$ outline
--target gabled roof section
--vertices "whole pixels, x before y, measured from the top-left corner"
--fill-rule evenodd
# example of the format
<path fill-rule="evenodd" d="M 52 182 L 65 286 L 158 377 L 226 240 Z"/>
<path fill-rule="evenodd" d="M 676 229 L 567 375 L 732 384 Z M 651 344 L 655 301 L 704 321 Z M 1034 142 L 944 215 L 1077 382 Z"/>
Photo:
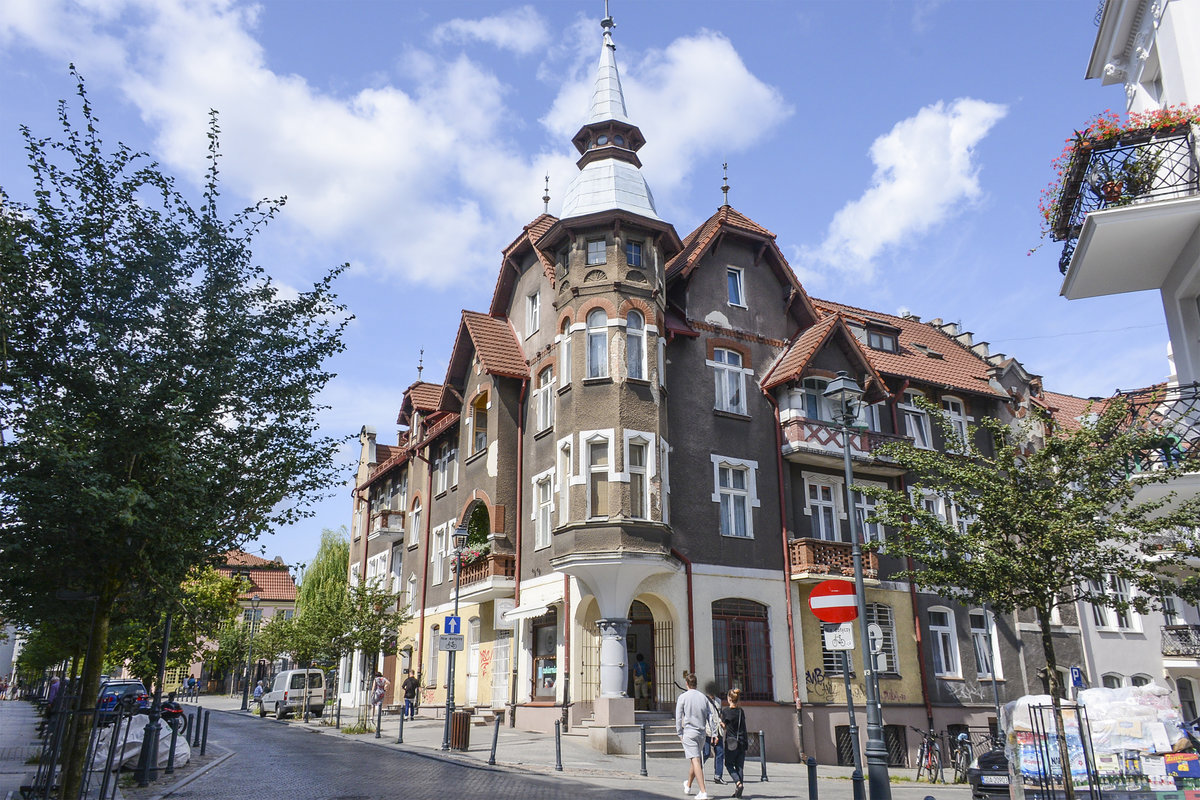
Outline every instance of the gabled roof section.
<path fill-rule="evenodd" d="M 895 376 L 954 390 L 995 397 L 1008 396 L 989 381 L 989 371 L 992 365 L 934 325 L 923 323 L 916 317 L 903 317 L 854 307 L 831 301 L 813 299 L 814 307 L 826 313 L 839 313 L 869 328 L 875 322 L 897 329 L 898 352 L 864 348 L 881 374 Z"/>
<path fill-rule="evenodd" d="M 867 398 L 873 403 L 889 394 L 885 383 L 873 364 L 870 356 L 847 327 L 842 314 L 834 313 L 828 315 L 809 328 L 797 334 L 767 373 L 762 382 L 763 388 L 769 390 L 789 381 L 801 378 L 814 356 L 836 339 L 844 344 L 847 356 L 858 363 L 858 367 L 868 375 L 865 388 Z"/>
<path fill-rule="evenodd" d="M 1101 414 L 1107 405 L 1106 400 L 1093 398 L 1085 398 L 1044 390 L 1040 399 L 1044 408 L 1050 413 L 1055 424 L 1065 429 L 1078 429 L 1080 425 L 1080 418 L 1089 413 Z"/>
<path fill-rule="evenodd" d="M 427 415 L 441 408 L 444 391 L 444 385 L 418 381 L 410 385 L 405 391 L 400 411 L 398 413 L 397 424 L 408 425 L 414 411 Z"/>
<path fill-rule="evenodd" d="M 232 550 L 226 553 L 225 564 L 217 566 L 218 573 L 228 578 L 238 574 L 248 573 L 250 584 L 246 591 L 239 595 L 239 599 L 249 601 L 257 594 L 262 602 L 294 602 L 296 598 L 296 586 L 288 567 L 281 559 L 268 560 L 240 550 Z"/>
<path fill-rule="evenodd" d="M 457 424 L 460 418 L 460 414 L 453 412 L 439 412 L 439 414 L 430 421 L 425 438 L 414 446 L 419 449 L 425 447 L 453 425 Z"/>
<path fill-rule="evenodd" d="M 811 325 L 821 318 L 777 244 L 776 235 L 729 205 L 723 205 L 708 219 L 684 238 L 682 250 L 667 262 L 665 271 L 668 282 L 680 278 L 687 278 L 695 270 L 706 254 L 710 251 L 727 235 L 735 235 L 758 243 L 760 247 L 760 259 L 765 257 L 781 283 L 791 287 L 792 299 L 789 308 L 799 312 L 799 318 L 802 325 Z"/>
<path fill-rule="evenodd" d="M 502 263 L 488 314 L 496 317 L 507 317 L 511 301 L 513 289 L 519 276 L 518 266 L 526 252 L 532 250 L 553 287 L 555 278 L 555 264 L 548 256 L 536 247 L 536 242 L 558 221 L 557 217 L 544 212 L 524 227 L 521 234 L 502 251 Z"/>
<path fill-rule="evenodd" d="M 451 354 L 446 380 L 446 386 L 464 386 L 473 355 L 477 357 L 484 371 L 494 376 L 524 379 L 529 378 L 529 369 L 520 342 L 508 319 L 463 310 L 458 334 Z"/>

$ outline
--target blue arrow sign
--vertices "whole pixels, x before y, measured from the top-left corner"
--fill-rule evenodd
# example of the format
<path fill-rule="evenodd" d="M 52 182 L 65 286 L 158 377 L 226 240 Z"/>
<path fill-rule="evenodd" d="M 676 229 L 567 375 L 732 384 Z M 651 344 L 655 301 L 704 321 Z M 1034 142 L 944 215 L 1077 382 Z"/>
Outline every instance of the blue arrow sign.
<path fill-rule="evenodd" d="M 459 634 L 461 631 L 461 618 L 458 616 L 446 616 L 444 619 L 444 623 L 443 632 L 446 634 Z"/>

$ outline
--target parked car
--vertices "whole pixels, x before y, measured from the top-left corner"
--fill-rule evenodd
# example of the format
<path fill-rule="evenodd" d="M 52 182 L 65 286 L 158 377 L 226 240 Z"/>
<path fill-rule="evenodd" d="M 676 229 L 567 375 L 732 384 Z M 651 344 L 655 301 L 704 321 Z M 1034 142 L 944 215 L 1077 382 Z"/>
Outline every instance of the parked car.
<path fill-rule="evenodd" d="M 277 719 L 281 719 L 293 712 L 301 712 L 307 706 L 309 713 L 318 716 L 322 715 L 325 705 L 325 684 L 323 671 L 316 669 L 296 669 L 282 671 L 276 675 L 269 691 L 263 694 L 259 707 L 259 715 L 265 717 L 268 711 L 272 711 Z"/>
<path fill-rule="evenodd" d="M 1009 764 L 1004 749 L 992 749 L 982 753 L 968 766 L 967 779 L 971 789 L 973 800 L 998 800 L 1002 798 L 1006 800 L 1009 796 L 1010 784 Z"/>
<path fill-rule="evenodd" d="M 150 698 L 142 682 L 138 680 L 111 680 L 102 684 L 97 703 L 98 715 L 101 725 L 114 720 L 123 707 L 150 708 Z"/>

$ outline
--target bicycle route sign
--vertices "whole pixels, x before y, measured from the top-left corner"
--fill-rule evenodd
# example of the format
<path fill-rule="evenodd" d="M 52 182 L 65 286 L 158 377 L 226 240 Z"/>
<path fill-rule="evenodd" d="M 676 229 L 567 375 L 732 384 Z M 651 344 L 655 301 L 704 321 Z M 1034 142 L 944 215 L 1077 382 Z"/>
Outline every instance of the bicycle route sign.
<path fill-rule="evenodd" d="M 848 581 L 834 580 L 827 580 L 820 583 L 812 590 L 809 600 L 810 609 L 819 620 L 829 623 L 846 623 L 854 620 L 858 617 L 854 584 Z"/>

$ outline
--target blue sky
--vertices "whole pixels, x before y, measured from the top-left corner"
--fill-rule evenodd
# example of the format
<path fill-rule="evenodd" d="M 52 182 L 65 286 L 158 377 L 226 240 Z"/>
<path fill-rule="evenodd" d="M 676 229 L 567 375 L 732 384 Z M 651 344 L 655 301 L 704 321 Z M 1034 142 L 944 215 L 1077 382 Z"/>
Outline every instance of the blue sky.
<path fill-rule="evenodd" d="M 487 311 L 503 248 L 542 210 L 543 176 L 549 172 L 552 214 L 575 170 L 570 138 L 584 118 L 600 42 L 601 0 L 541 2 L 241 2 L 237 0 L 0 0 L 0 184 L 13 198 L 28 199 L 29 183 L 18 125 L 53 136 L 56 100 L 73 96 L 69 61 L 84 75 L 106 139 L 147 150 L 193 190 L 203 172 L 207 112 L 221 112 L 225 205 L 229 213 L 263 196 L 289 196 L 283 215 L 258 242 L 257 259 L 284 285 L 303 287 L 335 263 L 351 262 L 337 290 L 355 317 L 327 395 L 326 432 L 346 436 L 368 423 L 393 442 L 401 391 L 415 379 L 422 348 L 426 380 L 442 380 L 462 309 Z M 617 53 L 628 109 L 648 140 L 640 155 L 660 213 L 683 237 L 721 205 L 721 162 L 729 162 L 730 204 L 774 232 L 809 294 L 882 311 L 955 321 L 1045 378 L 1046 388 L 1090 397 L 1160 381 L 1166 375 L 1166 333 L 1160 301 L 1153 293 L 1068 302 L 1059 296 L 1058 245 L 1039 240 L 1038 195 L 1066 138 L 1096 112 L 1123 105 L 1122 91 L 1083 78 L 1095 31 L 1096 0 L 988 0 L 864 2 L 612 0 Z M 261 542 L 266 554 L 304 563 L 315 553 L 321 529 L 350 523 L 350 484 L 333 488 L 313 519 Z"/>

